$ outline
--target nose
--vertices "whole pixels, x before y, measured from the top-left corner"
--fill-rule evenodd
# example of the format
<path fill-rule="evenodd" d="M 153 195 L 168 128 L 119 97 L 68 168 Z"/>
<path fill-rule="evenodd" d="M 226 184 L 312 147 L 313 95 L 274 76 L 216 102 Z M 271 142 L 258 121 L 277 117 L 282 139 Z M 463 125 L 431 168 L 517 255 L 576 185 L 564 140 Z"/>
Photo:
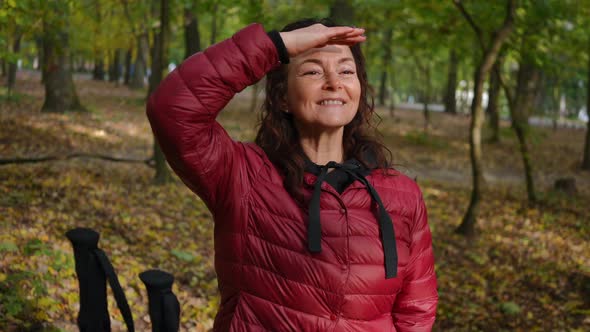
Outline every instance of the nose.
<path fill-rule="evenodd" d="M 339 78 L 337 73 L 335 72 L 326 72 L 325 75 L 323 88 L 327 90 L 336 90 L 342 87 L 340 78 Z"/>

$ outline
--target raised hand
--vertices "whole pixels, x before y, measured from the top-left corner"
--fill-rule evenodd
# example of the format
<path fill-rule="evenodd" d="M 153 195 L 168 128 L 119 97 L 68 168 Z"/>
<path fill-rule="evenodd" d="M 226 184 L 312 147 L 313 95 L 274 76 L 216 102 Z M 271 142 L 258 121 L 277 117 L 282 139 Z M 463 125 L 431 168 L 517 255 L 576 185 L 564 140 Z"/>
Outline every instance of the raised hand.
<path fill-rule="evenodd" d="M 319 23 L 307 27 L 286 32 L 281 32 L 280 34 L 286 47 L 290 57 L 294 57 L 312 48 L 320 48 L 332 44 L 352 46 L 357 43 L 367 40 L 363 34 L 365 30 L 361 28 L 346 27 L 342 26 L 338 27 L 327 27 Z"/>

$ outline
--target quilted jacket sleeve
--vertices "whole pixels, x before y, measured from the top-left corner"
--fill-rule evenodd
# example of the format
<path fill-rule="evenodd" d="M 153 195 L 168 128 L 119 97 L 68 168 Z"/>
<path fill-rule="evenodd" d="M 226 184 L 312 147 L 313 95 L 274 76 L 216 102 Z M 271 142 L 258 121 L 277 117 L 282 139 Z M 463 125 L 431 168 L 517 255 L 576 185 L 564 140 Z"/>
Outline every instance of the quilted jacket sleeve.
<path fill-rule="evenodd" d="M 394 324 L 398 332 L 416 332 L 431 331 L 433 325 L 435 320 L 436 309 L 438 300 L 436 277 L 434 269 L 434 259 L 431 233 L 428 224 L 427 210 L 421 193 L 416 208 L 414 227 L 412 230 L 412 241 L 410 251 L 410 258 L 404 280 L 404 285 L 402 290 L 398 295 L 395 302 L 392 314 L 394 319 Z"/>
<path fill-rule="evenodd" d="M 244 144 L 233 141 L 220 124 L 216 121 L 216 117 L 237 92 L 258 81 L 269 71 L 279 65 L 277 49 L 260 24 L 254 23 L 239 31 L 230 38 L 214 45 L 188 58 L 165 78 L 149 98 L 146 111 L 153 132 L 173 170 L 189 188 L 203 199 L 210 209 L 215 210 L 230 192 L 233 198 L 240 197 L 240 191 L 247 191 L 249 170 L 245 169 L 247 164 Z"/>

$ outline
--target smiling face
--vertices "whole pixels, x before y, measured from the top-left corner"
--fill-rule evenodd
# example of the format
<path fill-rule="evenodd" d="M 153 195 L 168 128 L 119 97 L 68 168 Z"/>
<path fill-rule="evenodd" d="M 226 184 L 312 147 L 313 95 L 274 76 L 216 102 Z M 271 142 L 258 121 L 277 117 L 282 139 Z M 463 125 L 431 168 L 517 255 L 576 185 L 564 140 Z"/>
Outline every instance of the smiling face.
<path fill-rule="evenodd" d="M 330 131 L 340 129 L 352 121 L 358 109 L 361 92 L 361 85 L 357 75 L 357 70 L 351 50 L 348 46 L 334 45 L 329 45 L 322 48 L 312 49 L 292 59 L 288 66 L 287 91 L 287 105 L 289 112 L 293 114 L 295 122 L 300 132 Z"/>

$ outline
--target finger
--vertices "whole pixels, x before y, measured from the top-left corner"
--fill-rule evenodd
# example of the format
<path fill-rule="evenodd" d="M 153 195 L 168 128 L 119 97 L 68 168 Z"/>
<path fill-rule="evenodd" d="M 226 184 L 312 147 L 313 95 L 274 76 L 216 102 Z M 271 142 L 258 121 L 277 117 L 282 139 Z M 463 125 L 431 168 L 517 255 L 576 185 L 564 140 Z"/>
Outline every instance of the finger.
<path fill-rule="evenodd" d="M 344 33 L 344 37 L 351 37 L 356 36 L 363 35 L 365 31 L 365 29 L 361 28 L 355 28 L 355 29 L 345 34 Z"/>
<path fill-rule="evenodd" d="M 351 31 L 348 33 L 341 35 L 337 35 L 330 38 L 328 39 L 331 41 L 343 40 L 343 39 L 359 37 L 359 36 L 363 36 L 364 30 L 365 29 L 356 29 L 352 31 Z"/>
<path fill-rule="evenodd" d="M 353 36 L 341 38 L 335 38 L 329 41 L 329 42 L 333 43 L 350 42 L 361 42 L 366 40 L 366 36 L 364 35 L 360 35 L 356 36 Z"/>
<path fill-rule="evenodd" d="M 352 46 L 358 43 L 366 41 L 366 37 L 364 36 L 357 36 L 359 37 L 343 39 L 329 41 L 328 44 L 335 45 L 341 45 Z"/>
<path fill-rule="evenodd" d="M 361 34 L 365 32 L 366 30 L 363 28 L 354 28 L 353 30 L 348 33 L 348 34 L 352 35 Z"/>
<path fill-rule="evenodd" d="M 326 36 L 329 38 L 332 38 L 347 34 L 353 32 L 355 29 L 351 27 L 331 27 L 329 28 L 328 28 Z"/>

